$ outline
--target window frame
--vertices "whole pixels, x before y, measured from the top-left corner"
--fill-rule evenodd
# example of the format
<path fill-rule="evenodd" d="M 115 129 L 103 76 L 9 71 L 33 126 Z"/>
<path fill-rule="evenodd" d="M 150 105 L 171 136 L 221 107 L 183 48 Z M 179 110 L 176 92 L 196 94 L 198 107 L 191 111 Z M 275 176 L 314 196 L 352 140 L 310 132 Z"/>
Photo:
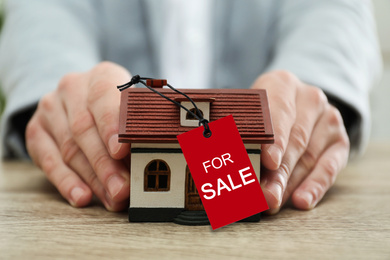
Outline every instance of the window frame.
<path fill-rule="evenodd" d="M 165 192 L 170 191 L 170 187 L 171 171 L 169 166 L 164 160 L 158 159 L 154 159 L 149 162 L 146 166 L 144 172 L 144 191 L 147 192 Z M 165 188 L 160 188 L 159 185 L 159 180 L 160 180 L 159 176 L 167 176 L 167 184 Z M 155 187 L 149 187 L 149 176 L 155 176 L 154 183 L 155 181 Z M 149 168 L 153 162 L 157 162 L 155 171 L 151 170 L 149 170 Z M 160 163 L 162 163 L 166 166 L 166 170 L 160 170 Z"/>
<path fill-rule="evenodd" d="M 180 108 L 180 125 L 183 127 L 199 127 L 199 121 L 197 120 L 191 119 L 187 119 L 187 114 L 188 112 L 182 108 Z M 203 116 L 206 120 L 210 121 L 210 109 L 211 101 L 194 101 L 199 110 L 202 112 Z M 194 109 L 194 107 L 192 103 L 188 101 L 183 101 L 182 100 L 181 105 L 185 107 L 189 110 Z"/>

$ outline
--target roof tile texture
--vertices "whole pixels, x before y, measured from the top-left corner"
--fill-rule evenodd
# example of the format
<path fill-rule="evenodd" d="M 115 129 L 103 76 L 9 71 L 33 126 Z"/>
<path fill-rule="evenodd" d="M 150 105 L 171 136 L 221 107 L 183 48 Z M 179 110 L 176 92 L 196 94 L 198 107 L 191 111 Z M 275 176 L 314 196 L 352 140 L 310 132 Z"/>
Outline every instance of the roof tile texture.
<path fill-rule="evenodd" d="M 194 129 L 194 127 L 184 127 L 180 125 L 180 108 L 171 102 L 145 88 L 130 88 L 122 92 L 120 117 L 119 138 L 119 142 L 154 142 L 159 143 L 170 142 L 168 143 L 177 142 L 176 136 L 187 131 Z M 214 121 L 218 119 L 232 114 L 244 143 L 272 143 L 274 142 L 272 125 L 266 91 L 259 89 L 255 90 L 251 89 L 197 89 L 185 90 L 181 90 L 196 102 L 196 100 L 215 99 L 210 104 L 210 122 Z M 157 90 L 172 99 L 178 99 L 182 100 L 183 96 L 169 89 L 160 89 Z"/>

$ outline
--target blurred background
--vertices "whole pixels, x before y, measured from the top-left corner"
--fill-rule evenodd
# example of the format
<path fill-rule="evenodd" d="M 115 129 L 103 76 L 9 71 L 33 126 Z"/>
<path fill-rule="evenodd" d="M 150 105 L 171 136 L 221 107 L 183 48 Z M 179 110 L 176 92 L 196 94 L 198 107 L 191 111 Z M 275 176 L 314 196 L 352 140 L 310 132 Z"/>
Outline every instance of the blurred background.
<path fill-rule="evenodd" d="M 390 0 L 371 0 L 374 4 L 375 14 L 376 22 L 377 20 L 378 34 L 382 50 L 382 54 L 384 62 L 384 68 L 382 77 L 371 93 L 371 103 L 373 123 L 371 133 L 371 138 L 373 141 L 390 140 L 390 103 L 388 99 L 390 96 Z"/>
<path fill-rule="evenodd" d="M 381 79 L 379 79 L 377 84 L 373 89 L 370 95 L 372 112 L 372 121 L 373 121 L 371 133 L 371 140 L 376 141 L 390 140 L 390 103 L 388 99 L 390 96 L 390 0 L 372 0 L 374 6 L 375 16 L 378 28 L 378 35 L 382 50 L 384 65 L 383 75 Z M 0 116 L 4 106 L 4 99 L 0 92 Z M 0 14 L 2 10 L 4 0 L 0 0 Z M 0 15 L 0 25 L 2 20 L 2 15 Z"/>

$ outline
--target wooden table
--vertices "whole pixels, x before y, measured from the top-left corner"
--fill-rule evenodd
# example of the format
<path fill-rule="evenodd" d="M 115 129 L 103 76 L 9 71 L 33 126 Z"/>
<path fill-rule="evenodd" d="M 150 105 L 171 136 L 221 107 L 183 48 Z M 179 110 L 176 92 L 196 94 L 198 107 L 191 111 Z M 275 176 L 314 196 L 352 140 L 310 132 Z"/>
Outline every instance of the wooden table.
<path fill-rule="evenodd" d="M 82 259 L 119 258 L 144 259 L 202 259 L 206 258 L 227 259 L 253 258 L 258 259 L 390 259 L 390 142 L 371 143 L 366 154 L 362 159 L 350 163 L 338 178 L 337 182 L 318 206 L 313 210 L 305 212 L 286 207 L 277 216 L 265 217 L 258 223 L 235 223 L 213 232 L 209 226 L 182 226 L 171 223 L 128 223 L 126 213 L 109 213 L 98 203 L 83 209 L 71 208 L 45 178 L 42 172 L 29 163 L 13 162 L 4 162 L 0 176 L 0 259 L 69 259 L 78 258 Z"/>

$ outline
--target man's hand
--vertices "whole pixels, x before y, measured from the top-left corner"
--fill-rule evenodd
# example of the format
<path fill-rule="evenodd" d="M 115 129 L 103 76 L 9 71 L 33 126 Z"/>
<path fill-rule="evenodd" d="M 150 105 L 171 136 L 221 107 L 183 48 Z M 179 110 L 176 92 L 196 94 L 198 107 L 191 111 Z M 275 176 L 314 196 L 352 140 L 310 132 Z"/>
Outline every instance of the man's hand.
<path fill-rule="evenodd" d="M 26 128 L 26 142 L 29 153 L 36 164 L 44 171 L 48 178 L 56 187 L 62 195 L 72 206 L 81 207 L 90 203 L 93 193 L 99 198 L 108 210 L 113 211 L 123 210 L 128 204 L 129 192 L 129 171 L 122 160 L 128 153 L 129 145 L 117 143 L 118 136 L 120 92 L 114 87 L 130 80 L 130 75 L 127 70 L 113 63 L 102 62 L 87 73 L 68 74 L 62 79 L 55 91 L 44 96 L 40 101 L 37 110 Z"/>
<path fill-rule="evenodd" d="M 278 212 L 283 204 L 291 197 L 293 203 L 296 208 L 306 210 L 314 208 L 334 182 L 338 174 L 347 164 L 349 152 L 349 140 L 340 113 L 336 108 L 329 104 L 324 93 L 318 88 L 307 85 L 290 73 L 282 71 L 275 71 L 263 75 L 256 80 L 251 88 L 258 88 L 267 89 L 268 96 L 275 135 L 275 144 L 262 146 L 262 164 L 265 168 L 261 174 L 261 184 L 270 209 L 268 213 L 273 214 Z"/>

